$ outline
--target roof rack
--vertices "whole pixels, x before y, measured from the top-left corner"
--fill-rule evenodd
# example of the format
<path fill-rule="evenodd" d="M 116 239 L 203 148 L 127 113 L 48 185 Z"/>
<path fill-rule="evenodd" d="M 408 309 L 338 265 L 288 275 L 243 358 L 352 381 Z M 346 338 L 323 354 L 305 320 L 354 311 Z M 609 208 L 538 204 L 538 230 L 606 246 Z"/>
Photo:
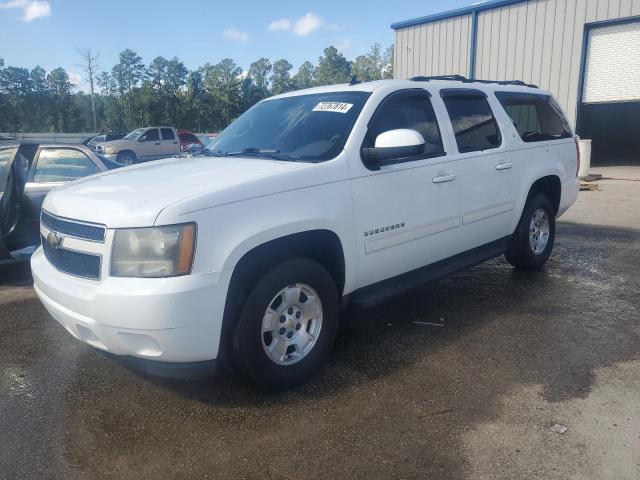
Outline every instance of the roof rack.
<path fill-rule="evenodd" d="M 438 80 L 459 81 L 465 83 L 479 83 L 488 84 L 511 85 L 524 86 L 532 88 L 540 88 L 536 85 L 526 83 L 521 80 L 491 80 L 473 79 L 469 79 L 461 75 L 438 75 L 436 76 L 418 76 L 408 79 L 411 81 L 429 81 Z"/>

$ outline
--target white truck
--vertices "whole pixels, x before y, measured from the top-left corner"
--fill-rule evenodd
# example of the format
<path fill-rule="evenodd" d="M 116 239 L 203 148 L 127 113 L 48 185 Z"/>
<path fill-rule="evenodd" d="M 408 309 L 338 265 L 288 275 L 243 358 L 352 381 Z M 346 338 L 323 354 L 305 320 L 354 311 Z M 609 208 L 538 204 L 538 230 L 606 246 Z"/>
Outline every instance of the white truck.
<path fill-rule="evenodd" d="M 283 388 L 302 382 L 319 369 L 336 339 L 341 309 L 348 303 L 370 306 L 449 273 L 502 254 L 518 269 L 542 268 L 554 247 L 555 221 L 577 199 L 579 159 L 574 134 L 551 94 L 520 82 L 474 82 L 456 77 L 422 77 L 403 81 L 393 80 L 313 88 L 265 99 L 237 119 L 201 155 L 187 159 L 166 159 L 150 164 L 125 168 L 76 182 L 51 192 L 44 201 L 41 226 L 42 245 L 31 258 L 35 290 L 48 311 L 72 336 L 98 349 L 158 365 L 208 365 L 219 359 L 266 388 Z"/>

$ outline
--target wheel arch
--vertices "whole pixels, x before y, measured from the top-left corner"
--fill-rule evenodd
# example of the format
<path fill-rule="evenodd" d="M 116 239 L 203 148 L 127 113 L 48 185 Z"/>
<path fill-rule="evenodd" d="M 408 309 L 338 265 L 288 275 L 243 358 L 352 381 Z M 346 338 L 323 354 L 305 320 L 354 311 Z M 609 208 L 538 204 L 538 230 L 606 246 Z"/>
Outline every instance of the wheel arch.
<path fill-rule="evenodd" d="M 268 240 L 253 246 L 244 252 L 235 265 L 228 289 L 225 305 L 222 327 L 220 346 L 220 354 L 223 360 L 228 363 L 228 357 L 225 353 L 231 351 L 231 343 L 233 328 L 238 314 L 256 279 L 280 262 L 287 259 L 300 257 L 309 258 L 316 261 L 325 267 L 334 279 L 339 292 L 341 296 L 345 287 L 347 266 L 343 244 L 338 234 L 332 230 L 322 228 L 293 233 Z"/>
<path fill-rule="evenodd" d="M 554 208 L 556 215 L 559 210 L 560 205 L 562 184 L 559 176 L 555 174 L 549 174 L 536 179 L 530 186 L 525 203 L 535 194 L 542 193 L 546 195 L 550 200 Z"/>

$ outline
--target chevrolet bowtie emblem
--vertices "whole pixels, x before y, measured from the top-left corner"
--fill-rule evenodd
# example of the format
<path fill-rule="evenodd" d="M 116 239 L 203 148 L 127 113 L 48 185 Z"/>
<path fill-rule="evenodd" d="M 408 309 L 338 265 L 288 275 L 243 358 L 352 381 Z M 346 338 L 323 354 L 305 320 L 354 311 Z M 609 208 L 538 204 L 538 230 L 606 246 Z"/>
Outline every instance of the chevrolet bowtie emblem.
<path fill-rule="evenodd" d="M 49 246 L 55 249 L 57 249 L 61 247 L 63 242 L 64 237 L 55 232 L 50 232 L 47 236 L 47 242 Z"/>

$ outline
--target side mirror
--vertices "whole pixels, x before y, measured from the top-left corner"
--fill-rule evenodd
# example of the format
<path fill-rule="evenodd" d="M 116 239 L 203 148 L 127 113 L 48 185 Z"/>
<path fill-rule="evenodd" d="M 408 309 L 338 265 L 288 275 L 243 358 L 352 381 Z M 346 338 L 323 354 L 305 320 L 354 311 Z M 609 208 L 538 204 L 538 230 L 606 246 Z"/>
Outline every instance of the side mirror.
<path fill-rule="evenodd" d="M 138 140 L 139 142 L 143 142 L 147 140 L 147 139 L 146 135 L 141 136 Z"/>
<path fill-rule="evenodd" d="M 394 163 L 391 161 L 419 155 L 424 151 L 425 144 L 425 140 L 419 132 L 409 129 L 397 129 L 384 132 L 377 136 L 374 147 L 366 147 L 362 149 L 363 158 L 372 169 L 379 169 L 381 165 L 388 163 Z"/>

